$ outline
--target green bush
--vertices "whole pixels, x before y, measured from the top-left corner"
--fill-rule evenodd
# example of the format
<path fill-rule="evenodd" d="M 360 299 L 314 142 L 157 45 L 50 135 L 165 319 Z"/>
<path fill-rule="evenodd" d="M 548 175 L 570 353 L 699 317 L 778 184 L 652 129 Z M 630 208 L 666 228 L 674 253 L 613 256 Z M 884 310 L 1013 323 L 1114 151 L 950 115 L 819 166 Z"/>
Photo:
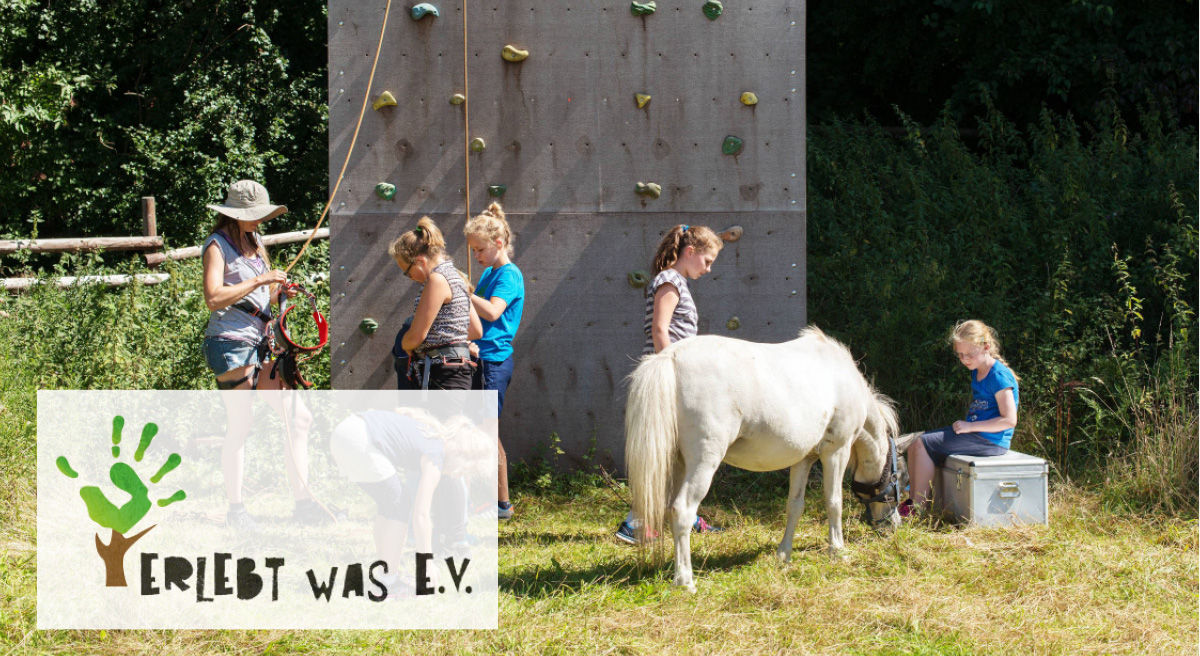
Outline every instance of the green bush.
<path fill-rule="evenodd" d="M 0 360 L 5 380 L 35 389 L 215 389 L 214 378 L 202 359 L 200 347 L 209 314 L 203 299 L 199 259 L 165 263 L 161 270 L 171 277 L 159 285 L 130 285 L 114 288 L 93 284 L 59 288 L 51 284 L 34 285 L 28 292 L 0 299 L 0 307 L 9 315 L 0 321 Z M 323 313 L 328 314 L 328 242 L 315 242 L 290 277 L 316 293 Z M 42 280 L 64 276 L 146 273 L 144 269 L 131 262 L 117 267 L 103 266 L 98 255 L 68 256 Z M 318 387 L 329 387 L 329 358 L 327 349 L 304 369 Z M 275 249 L 273 256 L 276 266 L 286 266 L 294 249 Z M 297 328 L 312 321 L 303 316 L 297 317 Z"/>
<path fill-rule="evenodd" d="M 944 425 L 961 416 L 967 391 L 966 375 L 946 347 L 945 337 L 956 320 L 978 317 L 998 329 L 1006 358 L 1022 378 L 1021 419 L 1015 446 L 1051 457 L 1064 469 L 1083 471 L 1137 448 L 1135 425 L 1155 426 L 1136 413 L 1156 407 L 1148 400 L 1133 407 L 1118 390 L 1140 389 L 1139 400 L 1156 389 L 1172 389 L 1172 402 L 1193 424 L 1191 448 L 1195 451 L 1197 352 L 1192 304 L 1197 297 L 1196 130 L 1164 122 L 1152 107 L 1144 109 L 1138 121 L 1146 130 L 1133 134 L 1110 102 L 1101 125 L 1093 128 L 1044 110 L 1038 123 L 1019 129 L 993 109 L 978 121 L 979 145 L 968 147 L 949 117 L 931 126 L 917 124 L 898 111 L 908 133 L 895 139 L 870 121 L 837 121 L 810 131 L 808 168 L 809 320 L 849 343 L 883 391 L 898 400 L 906 431 Z"/>

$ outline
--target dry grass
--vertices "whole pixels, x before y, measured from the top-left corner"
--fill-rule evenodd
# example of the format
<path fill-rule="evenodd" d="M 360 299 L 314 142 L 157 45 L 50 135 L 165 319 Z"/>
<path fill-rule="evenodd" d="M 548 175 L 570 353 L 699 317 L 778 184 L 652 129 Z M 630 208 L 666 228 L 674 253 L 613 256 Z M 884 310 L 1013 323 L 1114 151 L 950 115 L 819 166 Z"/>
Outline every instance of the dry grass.
<path fill-rule="evenodd" d="M 826 526 L 816 495 L 798 532 L 792 564 L 779 566 L 772 553 L 784 522 L 778 494 L 766 489 L 750 500 L 704 508 L 714 521 L 730 527 L 725 534 L 697 537 L 693 542 L 699 592 L 692 596 L 671 588 L 669 568 L 641 568 L 635 553 L 609 535 L 624 511 L 605 490 L 587 490 L 577 497 L 522 497 L 518 518 L 502 526 L 500 627 L 497 631 L 411 632 L 35 631 L 34 498 L 26 483 L 9 489 L 8 519 L 0 533 L 0 636 L 14 653 L 440 653 L 509 653 L 668 654 L 672 653 L 921 654 L 1197 654 L 1197 528 L 1195 520 L 1148 519 L 1108 514 L 1096 495 L 1064 486 L 1053 493 L 1051 526 L 986 529 L 919 524 L 904 526 L 895 536 L 881 540 L 854 519 L 845 522 L 849 558 L 838 563 L 825 556 Z"/>

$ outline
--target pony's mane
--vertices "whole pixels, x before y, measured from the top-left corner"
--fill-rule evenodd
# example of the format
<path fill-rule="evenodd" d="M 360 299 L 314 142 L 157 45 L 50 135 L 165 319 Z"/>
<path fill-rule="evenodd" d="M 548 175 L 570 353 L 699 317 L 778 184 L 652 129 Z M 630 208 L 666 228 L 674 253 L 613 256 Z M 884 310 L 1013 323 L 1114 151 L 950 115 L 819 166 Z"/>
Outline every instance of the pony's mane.
<path fill-rule="evenodd" d="M 847 346 L 838 340 L 827 335 L 822 330 L 815 326 L 810 325 L 802 329 L 799 334 L 797 339 L 800 340 L 810 339 L 827 344 L 839 351 L 853 362 L 854 362 L 857 369 L 857 362 Z"/>
<path fill-rule="evenodd" d="M 864 373 L 862 380 L 868 392 L 878 404 L 878 414 L 877 419 L 884 425 L 876 427 L 895 437 L 900 435 L 895 401 L 881 393 Z M 815 326 L 807 326 L 800 331 L 798 340 L 811 339 L 827 345 L 852 362 L 854 367 L 862 373 L 857 361 L 847 346 L 838 340 L 829 336 Z"/>

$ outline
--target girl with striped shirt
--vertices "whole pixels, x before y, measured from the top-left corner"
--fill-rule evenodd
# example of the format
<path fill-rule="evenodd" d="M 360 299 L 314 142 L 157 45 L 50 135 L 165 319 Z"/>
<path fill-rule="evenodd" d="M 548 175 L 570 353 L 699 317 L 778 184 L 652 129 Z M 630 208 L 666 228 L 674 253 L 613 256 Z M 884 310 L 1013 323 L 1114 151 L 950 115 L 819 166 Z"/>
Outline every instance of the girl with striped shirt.
<path fill-rule="evenodd" d="M 389 253 L 408 278 L 423 286 L 417 298 L 411 326 L 402 339 L 402 347 L 418 367 L 421 378 L 418 388 L 450 390 L 467 390 L 471 389 L 472 375 L 468 350 L 469 340 L 478 338 L 483 334 L 480 320 L 470 301 L 467 286 L 446 254 L 444 236 L 429 217 L 422 217 L 415 229 L 402 235 L 389 245 Z"/>
<path fill-rule="evenodd" d="M 710 272 L 712 265 L 723 246 L 721 237 L 708 227 L 680 224 L 671 229 L 660 242 L 654 257 L 652 282 L 646 287 L 646 315 L 643 328 L 646 338 L 642 352 L 643 356 L 658 353 L 674 342 L 698 335 L 698 313 L 688 286 L 688 279 L 695 280 Z M 636 528 L 637 522 L 631 511 L 617 529 L 616 538 L 632 544 L 637 544 Z M 704 519 L 697 517 L 693 527 L 694 531 L 704 533 L 722 530 L 708 524 Z"/>

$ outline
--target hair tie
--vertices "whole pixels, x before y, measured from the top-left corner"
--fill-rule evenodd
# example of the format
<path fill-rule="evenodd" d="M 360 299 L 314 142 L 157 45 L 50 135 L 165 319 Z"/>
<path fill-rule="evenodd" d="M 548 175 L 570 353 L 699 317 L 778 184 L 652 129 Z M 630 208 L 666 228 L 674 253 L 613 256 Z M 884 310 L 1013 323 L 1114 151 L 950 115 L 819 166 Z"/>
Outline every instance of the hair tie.
<path fill-rule="evenodd" d="M 423 232 L 423 230 L 421 226 L 417 226 L 413 231 L 417 236 L 422 236 Z"/>
<path fill-rule="evenodd" d="M 682 228 L 681 232 L 686 232 L 689 228 L 690 226 L 687 224 L 682 224 Z"/>

